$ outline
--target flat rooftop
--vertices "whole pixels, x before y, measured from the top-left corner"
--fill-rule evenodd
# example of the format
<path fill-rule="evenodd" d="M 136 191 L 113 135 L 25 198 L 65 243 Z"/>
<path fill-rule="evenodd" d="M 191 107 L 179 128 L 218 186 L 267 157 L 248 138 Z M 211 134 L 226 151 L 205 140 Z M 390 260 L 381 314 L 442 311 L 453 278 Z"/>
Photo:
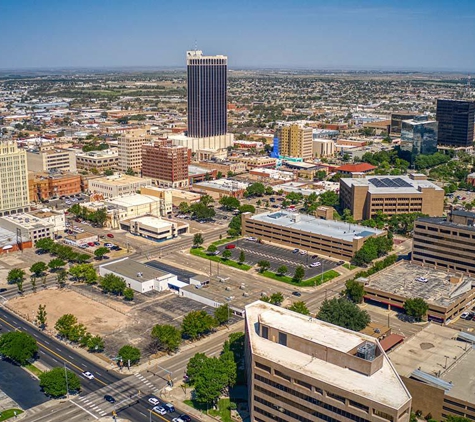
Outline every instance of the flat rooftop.
<path fill-rule="evenodd" d="M 121 276 L 130 278 L 138 282 L 145 282 L 153 279 L 160 278 L 170 275 L 171 277 L 171 274 L 127 258 L 123 259 L 100 265 L 101 268 L 105 268 Z M 136 274 L 142 274 L 141 278 Z"/>
<path fill-rule="evenodd" d="M 253 216 L 249 219 L 284 227 L 292 228 L 292 229 L 342 240 L 349 242 L 356 238 L 363 238 L 384 233 L 384 231 L 374 228 L 370 228 L 358 225 L 338 221 L 318 219 L 312 216 L 281 211 L 270 213 L 264 213 Z"/>
<path fill-rule="evenodd" d="M 125 186 L 130 184 L 139 183 L 147 183 L 151 185 L 151 178 L 143 178 L 134 176 L 124 175 L 120 175 L 116 175 L 96 178 L 90 181 L 91 184 L 100 184 L 120 186 Z"/>
<path fill-rule="evenodd" d="M 441 226 L 460 230 L 461 229 L 470 231 L 475 232 L 475 226 L 471 226 L 466 224 L 458 224 L 448 221 L 447 217 L 422 217 L 417 219 L 417 221 L 440 225 Z M 468 215 L 467 217 L 475 219 L 475 214 L 473 215 Z M 457 215 L 463 215 L 462 212 Z M 468 214 L 474 214 L 472 213 L 465 213 Z"/>
<path fill-rule="evenodd" d="M 399 409 L 410 400 L 410 395 L 388 358 L 383 352 L 383 367 L 370 376 L 345 368 L 333 364 L 266 339 L 259 336 L 256 329 L 259 319 L 265 324 L 325 346 L 347 353 L 353 348 L 366 342 L 374 343 L 378 341 L 369 336 L 349 330 L 260 301 L 257 301 L 246 307 L 246 322 L 253 353 L 303 375 L 312 377 L 330 385 L 349 391 L 356 395 L 384 404 L 393 409 Z"/>
<path fill-rule="evenodd" d="M 420 193 L 420 188 L 432 188 L 436 190 L 443 190 L 439 186 L 427 180 L 414 180 L 407 176 L 371 176 L 364 178 L 343 178 L 339 180 L 349 186 L 367 186 L 370 193 L 377 194 L 409 194 Z"/>
<path fill-rule="evenodd" d="M 407 261 L 402 261 L 392 266 L 369 277 L 369 282 L 368 287 L 381 291 L 407 298 L 421 298 L 430 304 L 446 307 L 457 301 L 459 297 L 471 289 L 472 285 L 475 285 L 475 278 L 472 277 L 462 276 L 462 281 L 456 284 L 450 282 L 450 278 L 456 276 L 455 273 L 422 266 L 411 263 Z M 428 279 L 427 283 L 416 281 L 417 277 L 423 277 Z"/>
<path fill-rule="evenodd" d="M 237 190 L 241 190 L 246 189 L 249 185 L 249 183 L 233 181 L 225 179 L 218 179 L 220 180 L 206 181 L 193 184 L 194 187 L 218 189 L 228 191 Z"/>
<path fill-rule="evenodd" d="M 49 222 L 37 217 L 33 216 L 29 214 L 12 214 L 12 215 L 0 217 L 4 220 L 13 223 L 26 229 L 38 229 L 42 228 L 53 227 L 53 223 Z"/>
<path fill-rule="evenodd" d="M 155 203 L 159 202 L 161 200 L 157 197 L 148 195 L 138 194 L 133 194 L 106 200 L 103 202 L 108 205 L 126 206 L 127 207 L 132 206 L 136 206 Z"/>
<path fill-rule="evenodd" d="M 139 222 L 148 226 L 150 226 L 156 228 L 168 228 L 173 225 L 170 221 L 167 221 L 157 217 L 149 216 L 144 216 L 140 217 L 134 218 L 127 220 L 130 221 Z"/>
<path fill-rule="evenodd" d="M 399 374 L 405 377 L 410 377 L 413 371 L 419 369 L 424 372 L 437 377 L 444 381 L 453 383 L 451 389 L 446 394 L 459 399 L 473 403 L 475 395 L 475 378 L 472 371 L 475 366 L 475 351 L 471 344 L 456 340 L 457 330 L 435 324 L 430 324 L 422 330 L 404 342 L 390 353 L 389 357 Z"/>

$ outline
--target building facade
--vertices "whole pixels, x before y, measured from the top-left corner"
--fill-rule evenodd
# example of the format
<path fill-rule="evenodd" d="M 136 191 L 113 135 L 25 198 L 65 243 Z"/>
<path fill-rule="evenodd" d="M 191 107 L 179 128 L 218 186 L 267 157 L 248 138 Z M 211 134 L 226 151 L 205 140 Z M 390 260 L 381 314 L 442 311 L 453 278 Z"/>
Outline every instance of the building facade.
<path fill-rule="evenodd" d="M 102 198 L 113 198 L 115 197 L 134 194 L 143 187 L 152 185 L 152 179 L 126 175 L 122 174 L 117 174 L 117 175 L 102 177 L 89 180 L 88 187 L 89 192 L 92 194 Z"/>
<path fill-rule="evenodd" d="M 18 149 L 16 142 L 12 141 L 0 141 L 0 216 L 27 211 L 29 207 L 28 171 L 27 166 L 26 151 Z"/>
<path fill-rule="evenodd" d="M 188 166 L 191 159 L 191 152 L 187 147 L 179 146 L 148 144 L 142 146 L 142 174 L 146 177 L 153 179 L 154 183 L 159 186 L 177 188 L 187 187 L 189 185 L 188 172 Z"/>
<path fill-rule="evenodd" d="M 121 221 L 121 228 L 128 231 L 132 234 L 146 238 L 153 241 L 159 242 L 172 239 L 182 234 L 188 233 L 189 225 L 185 223 L 170 222 L 170 221 L 155 217 L 147 216 L 140 217 Z"/>
<path fill-rule="evenodd" d="M 409 152 L 411 155 L 411 162 L 414 162 L 416 156 L 420 154 L 428 155 L 433 154 L 437 151 L 438 125 L 437 121 L 430 120 L 425 116 L 421 116 L 411 120 L 405 120 L 402 122 L 401 135 L 401 141 L 400 145 L 402 150 Z"/>
<path fill-rule="evenodd" d="M 284 126 L 278 130 L 279 144 L 279 154 L 284 157 L 292 157 L 301 158 L 304 160 L 311 160 L 313 157 L 313 129 L 301 127 L 294 124 L 289 126 Z"/>
<path fill-rule="evenodd" d="M 222 55 L 214 56 L 203 56 L 202 50 L 187 51 L 188 127 L 187 136 L 197 138 L 205 138 L 227 134 L 227 57 Z"/>
<path fill-rule="evenodd" d="M 473 146 L 474 136 L 475 106 L 475 101 L 467 101 L 443 99 L 437 99 L 437 106 L 436 119 L 438 123 L 438 146 L 462 147 L 464 148 Z"/>
<path fill-rule="evenodd" d="M 361 422 L 409 422 L 412 397 L 376 339 L 366 335 L 352 331 L 260 301 L 245 307 L 245 340 L 246 368 L 249 402 L 250 420 L 258 422 L 289 422 L 293 421 L 312 422 L 319 420 L 334 422 L 356 421 Z"/>
<path fill-rule="evenodd" d="M 56 197 L 73 195 L 81 193 L 81 177 L 79 174 L 65 173 L 35 173 L 29 172 L 29 177 L 28 181 L 29 189 L 29 194 L 31 201 L 38 202 Z"/>
<path fill-rule="evenodd" d="M 323 157 L 332 157 L 335 153 L 335 142 L 330 139 L 324 139 L 314 138 L 312 144 L 312 150 L 313 156 L 320 158 Z"/>
<path fill-rule="evenodd" d="M 366 220 L 371 218 L 379 211 L 390 216 L 396 214 L 420 212 L 432 216 L 441 216 L 443 213 L 445 193 L 443 189 L 431 182 L 427 181 L 427 176 L 420 174 L 412 174 L 408 176 L 376 176 L 356 178 L 340 178 L 340 201 L 342 209 L 349 209 L 356 220 Z"/>
<path fill-rule="evenodd" d="M 119 137 L 118 142 L 118 162 L 117 166 L 120 171 L 125 172 L 131 168 L 134 172 L 140 172 L 142 167 L 142 145 L 147 142 L 149 142 L 151 138 L 146 129 L 137 129 L 128 132 Z"/>
<path fill-rule="evenodd" d="M 391 114 L 390 127 L 390 133 L 395 135 L 399 135 L 401 134 L 402 126 L 402 121 L 416 118 L 419 115 L 416 113 L 407 111 L 404 111 L 400 112 L 396 112 Z"/>
<path fill-rule="evenodd" d="M 53 172 L 58 171 L 75 172 L 77 171 L 75 151 L 60 149 L 49 149 L 45 150 L 41 149 L 35 149 L 33 150 L 28 150 L 26 155 L 27 157 L 28 167 L 29 171 L 42 172 Z"/>
<path fill-rule="evenodd" d="M 90 170 L 96 169 L 100 172 L 104 172 L 105 170 L 116 169 L 118 165 L 118 150 L 105 150 L 103 151 L 93 151 L 82 153 L 77 153 L 76 158 L 77 168 L 81 169 Z"/>

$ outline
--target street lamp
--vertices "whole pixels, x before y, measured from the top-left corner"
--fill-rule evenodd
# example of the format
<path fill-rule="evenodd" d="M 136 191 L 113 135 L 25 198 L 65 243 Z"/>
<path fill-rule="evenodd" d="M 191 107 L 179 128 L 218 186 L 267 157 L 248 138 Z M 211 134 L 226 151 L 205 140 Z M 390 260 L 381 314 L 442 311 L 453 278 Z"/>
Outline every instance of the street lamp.
<path fill-rule="evenodd" d="M 68 379 L 67 372 L 66 363 L 64 363 L 65 376 L 66 388 L 67 392 L 66 390 L 67 397 L 69 400 L 69 390 Z"/>

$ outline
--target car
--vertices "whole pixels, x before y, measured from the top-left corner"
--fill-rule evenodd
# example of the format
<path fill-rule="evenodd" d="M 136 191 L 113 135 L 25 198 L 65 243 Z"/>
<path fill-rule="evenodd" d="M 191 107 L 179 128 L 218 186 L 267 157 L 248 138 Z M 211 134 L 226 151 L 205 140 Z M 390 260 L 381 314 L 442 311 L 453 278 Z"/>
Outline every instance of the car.
<path fill-rule="evenodd" d="M 79 248 L 84 249 L 88 248 L 88 245 L 86 244 L 82 244 L 84 245 L 80 245 Z"/>
<path fill-rule="evenodd" d="M 100 246 L 100 242 L 96 241 L 94 242 L 93 242 L 95 246 Z"/>
<path fill-rule="evenodd" d="M 275 200 L 275 197 L 271 197 L 269 200 L 271 201 L 269 202 L 275 202 L 276 198 Z"/>
<path fill-rule="evenodd" d="M 88 371 L 85 371 L 81 374 L 85 377 L 90 380 L 93 380 L 95 377 L 92 373 Z"/>
<path fill-rule="evenodd" d="M 115 245 L 111 243 L 105 243 L 104 246 L 110 248 L 114 247 Z"/>
<path fill-rule="evenodd" d="M 301 293 L 298 291 L 294 291 L 293 290 L 292 295 L 299 297 L 301 297 Z"/>
<path fill-rule="evenodd" d="M 160 402 L 156 397 L 150 397 L 148 400 L 148 402 L 155 406 L 157 406 L 161 403 Z"/>
<path fill-rule="evenodd" d="M 462 319 L 470 319 L 470 312 L 463 312 L 460 317 Z"/>
<path fill-rule="evenodd" d="M 81 197 L 77 199 L 79 200 L 77 201 L 84 201 L 85 199 Z"/>
<path fill-rule="evenodd" d="M 279 206 L 275 204 L 271 206 L 273 207 L 271 208 L 279 208 Z"/>
<path fill-rule="evenodd" d="M 172 421 L 173 422 L 184 422 L 184 420 L 179 417 L 175 417 L 177 418 L 173 418 Z"/>
<path fill-rule="evenodd" d="M 300 251 L 300 255 L 305 255 L 308 253 L 306 251 L 302 250 Z"/>
<path fill-rule="evenodd" d="M 428 281 L 428 279 L 424 277 L 417 277 L 415 280 L 419 282 L 427 283 Z"/>
<path fill-rule="evenodd" d="M 339 262 L 338 260 L 338 265 L 342 265 L 346 262 L 342 260 L 341 260 Z"/>
<path fill-rule="evenodd" d="M 107 237 L 112 238 L 114 238 L 114 235 L 110 233 L 109 234 L 108 232 Z"/>
<path fill-rule="evenodd" d="M 66 205 L 71 205 L 72 204 L 71 201 L 67 200 L 65 202 Z"/>
<path fill-rule="evenodd" d="M 175 408 L 174 408 L 173 404 L 169 403 L 165 403 L 164 405 L 163 403 L 163 407 L 167 410 L 167 412 L 171 413 L 175 412 Z"/>
<path fill-rule="evenodd" d="M 185 414 L 183 414 L 179 416 L 180 419 L 185 422 L 191 422 L 191 417 Z"/>
<path fill-rule="evenodd" d="M 109 395 L 104 395 L 104 399 L 109 402 L 111 403 L 115 403 L 116 401 L 113 396 Z"/>
<path fill-rule="evenodd" d="M 225 246 L 225 249 L 233 249 L 237 246 L 234 244 L 229 244 Z"/>
<path fill-rule="evenodd" d="M 296 248 L 292 251 L 294 254 L 299 252 L 299 250 L 300 249 Z"/>
<path fill-rule="evenodd" d="M 154 411 L 159 414 L 161 415 L 165 415 L 167 412 L 165 408 L 161 406 L 154 406 L 153 408 L 153 412 Z"/>
<path fill-rule="evenodd" d="M 249 236 L 251 237 L 247 237 L 246 240 L 251 241 L 257 241 L 257 238 L 255 237 Z"/>
<path fill-rule="evenodd" d="M 308 266 L 312 268 L 313 268 L 321 266 L 321 263 L 319 262 L 313 262 L 313 263 Z"/>
<path fill-rule="evenodd" d="M 318 255 L 312 255 L 311 258 L 314 259 L 318 258 Z"/>
<path fill-rule="evenodd" d="M 88 242 L 88 244 L 87 242 L 88 246 L 94 247 L 95 245 L 96 247 L 95 242 Z"/>

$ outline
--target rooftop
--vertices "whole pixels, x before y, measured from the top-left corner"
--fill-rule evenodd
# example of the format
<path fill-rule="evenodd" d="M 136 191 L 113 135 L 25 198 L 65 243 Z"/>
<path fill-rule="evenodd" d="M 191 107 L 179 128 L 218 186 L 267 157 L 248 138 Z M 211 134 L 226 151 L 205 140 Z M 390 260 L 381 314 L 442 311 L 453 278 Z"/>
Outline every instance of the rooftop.
<path fill-rule="evenodd" d="M 374 228 L 370 228 L 354 224 L 331 220 L 324 220 L 316 218 L 310 215 L 299 214 L 281 211 L 270 213 L 264 213 L 252 216 L 250 219 L 255 220 L 274 225 L 279 226 L 289 227 L 293 229 L 333 238 L 335 238 L 350 242 L 354 239 L 367 237 L 384 233 L 384 231 Z"/>
<path fill-rule="evenodd" d="M 443 189 L 431 182 L 426 180 L 414 180 L 407 176 L 372 176 L 364 178 L 342 178 L 341 182 L 349 186 L 368 186 L 368 192 L 375 194 L 385 194 L 389 193 L 402 194 L 420 193 L 420 188 L 432 188 L 436 190 L 441 190 Z"/>
<path fill-rule="evenodd" d="M 145 225 L 156 228 L 168 228 L 173 225 L 173 223 L 169 221 L 164 220 L 161 218 L 150 216 L 141 216 L 143 217 L 133 218 L 128 221 L 135 222 L 139 222 Z"/>
<path fill-rule="evenodd" d="M 135 183 L 143 183 L 152 184 L 150 178 L 144 178 L 133 176 L 126 175 L 122 174 L 116 175 L 96 178 L 89 183 L 93 184 L 105 184 L 119 186 L 123 186 Z"/>
<path fill-rule="evenodd" d="M 259 336 L 255 329 L 259 320 L 265 324 L 296 336 L 305 338 L 314 343 L 345 353 L 366 342 L 377 343 L 374 338 L 355 332 L 266 303 L 259 301 L 246 306 L 246 321 L 252 352 L 256 355 L 265 358 L 303 375 L 312 377 L 325 383 L 351 392 L 362 397 L 382 403 L 393 409 L 399 409 L 410 400 L 410 395 L 384 352 L 382 367 L 370 376 L 336 365 L 313 356 L 279 344 Z"/>
<path fill-rule="evenodd" d="M 49 222 L 37 217 L 33 216 L 29 214 L 12 214 L 14 215 L 4 216 L 0 218 L 4 220 L 13 223 L 26 229 L 38 229 L 48 227 L 53 227 L 53 223 Z"/>
<path fill-rule="evenodd" d="M 472 371 L 475 366 L 475 351 L 470 344 L 455 339 L 458 332 L 450 328 L 434 324 L 430 324 L 422 330 L 411 337 L 389 354 L 390 359 L 400 375 L 409 378 L 413 372 L 418 369 L 444 381 L 452 383 L 450 390 L 445 394 L 469 402 L 474 402 L 475 392 L 475 378 Z"/>
<path fill-rule="evenodd" d="M 421 298 L 430 304 L 446 307 L 453 303 L 463 294 L 470 290 L 473 284 L 475 284 L 475 278 L 463 276 L 462 281 L 456 284 L 450 282 L 450 278 L 457 276 L 453 273 L 449 273 L 445 271 L 413 264 L 407 261 L 401 261 L 397 264 L 392 266 L 369 277 L 369 282 L 368 287 L 400 296 L 406 298 Z M 428 279 L 427 283 L 416 281 L 417 277 L 423 277 Z"/>
<path fill-rule="evenodd" d="M 157 197 L 148 195 L 138 194 L 133 194 L 106 200 L 103 202 L 108 205 L 113 205 L 125 207 L 136 206 L 156 203 L 161 200 Z"/>
<path fill-rule="evenodd" d="M 233 190 L 241 190 L 246 189 L 249 185 L 249 183 L 239 182 L 233 180 L 223 179 L 225 178 L 216 180 L 200 182 L 193 185 L 196 188 L 210 188 L 226 190 L 226 191 Z"/>
<path fill-rule="evenodd" d="M 336 171 L 343 172 L 352 172 L 350 173 L 357 172 L 364 172 L 371 171 L 375 169 L 377 167 L 367 163 L 360 163 L 358 164 L 349 164 L 341 166 L 336 168 Z"/>
<path fill-rule="evenodd" d="M 101 268 L 105 268 L 121 276 L 129 278 L 134 280 L 138 282 L 145 282 L 154 279 L 162 278 L 171 275 L 171 274 L 135 261 L 128 258 L 123 259 L 100 265 Z"/>

